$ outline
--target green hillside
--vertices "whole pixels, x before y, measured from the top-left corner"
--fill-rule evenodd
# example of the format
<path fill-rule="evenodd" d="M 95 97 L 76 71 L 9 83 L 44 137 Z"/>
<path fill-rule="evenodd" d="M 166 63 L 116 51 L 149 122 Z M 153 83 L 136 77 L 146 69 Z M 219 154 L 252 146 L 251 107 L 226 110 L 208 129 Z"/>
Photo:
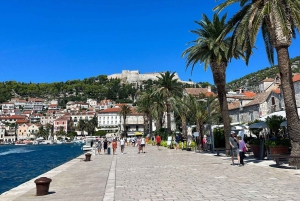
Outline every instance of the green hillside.
<path fill-rule="evenodd" d="M 246 89 L 246 90 L 250 90 L 258 93 L 258 89 L 259 83 L 267 77 L 271 78 L 275 78 L 276 74 L 279 73 L 278 67 L 277 65 L 275 66 L 266 68 L 253 73 L 247 75 L 231 82 L 227 83 L 227 89 L 230 90 L 230 89 L 234 90 L 240 87 L 242 87 Z M 292 73 L 296 73 L 300 72 L 300 55 L 296 57 L 291 59 L 291 63 Z"/>

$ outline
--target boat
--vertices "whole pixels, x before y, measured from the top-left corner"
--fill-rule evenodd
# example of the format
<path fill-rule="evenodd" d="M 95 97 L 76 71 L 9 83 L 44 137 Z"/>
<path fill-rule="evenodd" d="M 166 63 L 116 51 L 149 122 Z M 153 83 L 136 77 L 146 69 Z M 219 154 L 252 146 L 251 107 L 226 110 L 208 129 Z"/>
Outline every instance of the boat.
<path fill-rule="evenodd" d="M 94 149 L 93 145 L 95 145 L 96 139 L 96 137 L 90 136 L 88 136 L 86 140 L 86 144 L 82 146 L 82 150 L 85 152 L 90 151 Z"/>
<path fill-rule="evenodd" d="M 29 140 L 25 140 L 21 141 L 22 140 L 17 140 L 15 143 L 15 145 L 32 145 L 33 143 L 33 142 Z"/>

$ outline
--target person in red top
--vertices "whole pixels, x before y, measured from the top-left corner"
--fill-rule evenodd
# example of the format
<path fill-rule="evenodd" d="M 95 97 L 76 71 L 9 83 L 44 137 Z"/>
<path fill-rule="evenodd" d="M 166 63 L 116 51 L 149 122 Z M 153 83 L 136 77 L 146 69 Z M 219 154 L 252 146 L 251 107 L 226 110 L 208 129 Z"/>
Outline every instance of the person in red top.
<path fill-rule="evenodd" d="M 156 143 L 159 150 L 160 148 L 159 147 L 161 142 L 161 138 L 159 134 L 156 136 Z"/>
<path fill-rule="evenodd" d="M 114 139 L 112 143 L 113 153 L 114 154 L 115 154 L 117 147 L 117 143 L 115 139 Z"/>

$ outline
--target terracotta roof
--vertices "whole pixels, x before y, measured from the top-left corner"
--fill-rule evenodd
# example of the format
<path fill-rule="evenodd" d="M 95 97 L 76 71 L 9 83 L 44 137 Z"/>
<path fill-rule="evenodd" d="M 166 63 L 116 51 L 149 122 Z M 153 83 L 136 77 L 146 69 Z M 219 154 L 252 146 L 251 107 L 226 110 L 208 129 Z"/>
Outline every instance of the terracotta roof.
<path fill-rule="evenodd" d="M 191 95 L 195 95 L 198 96 L 200 94 L 205 94 L 209 91 L 208 90 L 207 88 L 185 88 L 186 92 Z"/>
<path fill-rule="evenodd" d="M 216 97 L 216 94 L 212 92 L 209 92 L 205 93 L 206 98 L 207 97 L 211 97 L 210 96 Z"/>
<path fill-rule="evenodd" d="M 273 82 L 275 80 L 272 78 L 267 78 L 263 80 L 261 81 L 263 82 Z"/>
<path fill-rule="evenodd" d="M 240 101 L 235 101 L 228 104 L 228 110 L 231 110 L 240 108 Z"/>
<path fill-rule="evenodd" d="M 272 91 L 277 94 L 280 94 L 281 93 L 280 89 L 273 89 Z"/>
<path fill-rule="evenodd" d="M 253 97 L 257 95 L 253 92 L 250 91 L 246 91 L 241 94 L 243 94 L 247 97 Z"/>
<path fill-rule="evenodd" d="M 292 79 L 294 83 L 295 82 L 300 81 L 300 74 L 295 74 L 297 75 L 294 75 Z"/>
<path fill-rule="evenodd" d="M 29 121 L 25 119 L 19 119 L 15 122 L 18 124 L 21 124 L 26 123 Z"/>
<path fill-rule="evenodd" d="M 122 109 L 120 108 L 109 108 L 104 110 L 103 110 L 98 113 L 117 113 Z"/>
<path fill-rule="evenodd" d="M 268 92 L 259 93 L 256 95 L 254 100 L 250 102 L 246 105 L 244 107 L 255 105 L 260 104 L 264 102 L 265 102 L 272 92 L 273 91 L 266 91 Z"/>
<path fill-rule="evenodd" d="M 22 114 L 31 114 L 33 112 L 31 111 L 23 111 Z"/>
<path fill-rule="evenodd" d="M 11 116 L 1 116 L 0 118 L 3 119 L 26 119 L 26 116 L 20 115 L 13 115 Z"/>

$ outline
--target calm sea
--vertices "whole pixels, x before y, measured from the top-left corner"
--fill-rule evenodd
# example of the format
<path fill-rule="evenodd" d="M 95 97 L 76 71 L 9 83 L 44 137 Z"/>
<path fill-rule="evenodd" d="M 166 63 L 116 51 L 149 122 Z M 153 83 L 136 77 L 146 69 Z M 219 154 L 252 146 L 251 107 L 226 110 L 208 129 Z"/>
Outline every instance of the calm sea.
<path fill-rule="evenodd" d="M 0 194 L 13 188 L 21 184 L 46 172 L 60 165 L 69 161 L 82 154 L 81 145 L 67 144 L 62 144 L 58 145 L 27 145 L 23 146 L 9 145 L 0 145 Z"/>

